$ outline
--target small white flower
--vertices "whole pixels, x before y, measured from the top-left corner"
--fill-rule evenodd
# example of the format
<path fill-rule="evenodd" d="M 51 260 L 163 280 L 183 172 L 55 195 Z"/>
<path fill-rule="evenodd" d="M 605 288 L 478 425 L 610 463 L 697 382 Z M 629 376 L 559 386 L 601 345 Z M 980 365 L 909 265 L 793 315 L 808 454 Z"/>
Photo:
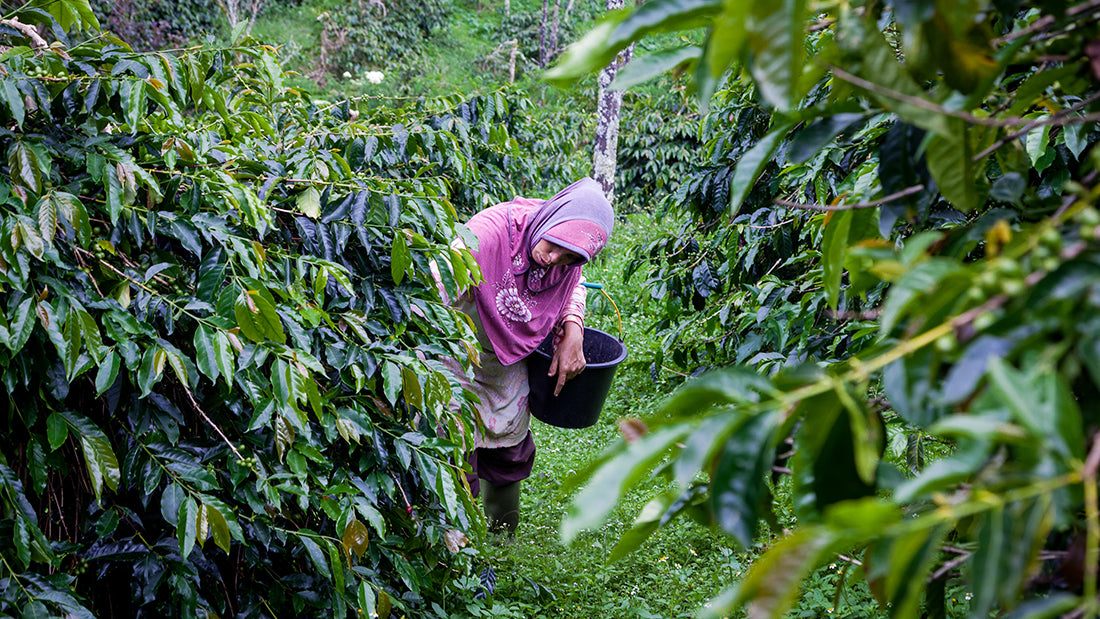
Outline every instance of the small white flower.
<path fill-rule="evenodd" d="M 342 74 L 345 79 L 348 79 L 352 77 L 351 73 L 346 71 Z"/>
<path fill-rule="evenodd" d="M 373 84 L 380 84 L 384 78 L 384 74 L 380 71 L 367 71 L 364 76 L 367 81 Z"/>

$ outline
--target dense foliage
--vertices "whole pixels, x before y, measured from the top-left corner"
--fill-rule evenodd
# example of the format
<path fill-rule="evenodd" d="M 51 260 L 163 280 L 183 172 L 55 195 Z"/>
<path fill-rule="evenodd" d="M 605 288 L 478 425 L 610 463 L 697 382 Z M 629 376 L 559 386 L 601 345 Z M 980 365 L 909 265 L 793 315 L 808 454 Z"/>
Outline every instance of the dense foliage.
<path fill-rule="evenodd" d="M 603 520 L 619 495 L 654 466 L 679 484 L 679 490 L 653 499 L 614 554 L 625 552 L 684 512 L 720 527 L 746 548 L 759 538 L 762 524 L 792 529 L 758 558 L 747 576 L 709 606 L 708 617 L 745 605 L 753 617 L 783 617 L 811 570 L 830 561 L 849 565 L 846 578 L 863 578 L 890 616 L 945 616 L 947 587 L 962 583 L 973 593 L 969 613 L 977 618 L 1019 606 L 1018 616 L 1096 613 L 1100 518 L 1096 487 L 1100 453 L 1096 400 L 1100 384 L 1098 235 L 1096 123 L 1100 59 L 1090 27 L 1100 9 L 1096 2 L 856 2 L 829 9 L 804 1 L 783 3 L 656 0 L 611 17 L 579 42 L 553 75 L 562 79 L 596 70 L 633 39 L 707 23 L 706 42 L 641 58 L 628 82 L 678 66 L 692 70 L 697 90 L 711 109 L 703 127 L 710 163 L 681 185 L 676 202 L 694 219 L 674 237 L 659 238 L 643 250 L 634 268 L 647 277 L 668 359 L 694 372 L 722 366 L 687 382 L 648 423 L 650 432 L 616 447 L 590 473 L 562 530 L 567 539 Z M 941 458 L 928 458 L 927 444 L 946 446 Z"/>
<path fill-rule="evenodd" d="M 624 93 L 626 97 L 621 122 L 617 158 L 616 200 L 619 211 L 663 212 L 670 202 L 666 199 L 676 194 L 682 182 L 690 176 L 698 164 L 702 143 L 698 138 L 699 118 L 692 105 L 680 96 Z M 672 86 L 675 93 L 675 82 L 667 81 L 661 86 Z"/>
<path fill-rule="evenodd" d="M 414 62 L 425 42 L 448 18 L 452 9 L 450 0 L 399 0 L 395 1 L 352 2 L 340 3 L 327 10 L 320 18 L 327 23 L 321 35 L 321 48 L 329 51 L 331 58 L 323 64 L 334 73 L 348 72 L 356 74 L 390 65 L 397 59 Z"/>
<path fill-rule="evenodd" d="M 452 292 L 478 275 L 469 253 L 452 251 L 457 209 L 468 211 L 558 178 L 539 178 L 508 129 L 524 125 L 522 108 L 501 95 L 428 101 L 396 111 L 317 103 L 287 86 L 272 47 L 192 48 L 176 53 L 138 53 L 95 34 L 95 18 L 86 0 L 39 1 L 0 22 L 0 146 L 4 154 L 0 193 L 0 375 L 7 390 L 0 481 L 0 616 L 343 616 L 349 612 L 445 616 L 453 598 L 467 596 L 473 551 L 468 541 L 484 530 L 461 471 L 471 417 L 448 404 L 465 400 L 444 359 L 476 359 L 467 322 L 441 302 L 429 274 L 429 260 L 442 264 L 442 283 Z M 25 24 L 41 25 L 48 43 Z"/>
<path fill-rule="evenodd" d="M 183 46 L 190 40 L 200 40 L 210 34 L 216 33 L 225 24 L 216 0 L 97 0 L 89 3 L 103 30 L 113 33 L 137 50 L 152 50 Z"/>

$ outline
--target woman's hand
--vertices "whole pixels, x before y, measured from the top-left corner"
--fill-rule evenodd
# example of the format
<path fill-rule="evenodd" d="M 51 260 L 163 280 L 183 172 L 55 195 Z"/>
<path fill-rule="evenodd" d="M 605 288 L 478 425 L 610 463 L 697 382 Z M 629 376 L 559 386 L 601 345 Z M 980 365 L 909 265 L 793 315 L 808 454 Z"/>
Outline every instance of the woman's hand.
<path fill-rule="evenodd" d="M 586 364 L 583 352 L 583 328 L 579 324 L 570 321 L 564 323 L 564 335 L 555 350 L 549 369 L 548 376 L 557 375 L 557 382 L 554 392 L 554 396 L 558 396 L 566 381 L 572 379 L 584 370 Z"/>

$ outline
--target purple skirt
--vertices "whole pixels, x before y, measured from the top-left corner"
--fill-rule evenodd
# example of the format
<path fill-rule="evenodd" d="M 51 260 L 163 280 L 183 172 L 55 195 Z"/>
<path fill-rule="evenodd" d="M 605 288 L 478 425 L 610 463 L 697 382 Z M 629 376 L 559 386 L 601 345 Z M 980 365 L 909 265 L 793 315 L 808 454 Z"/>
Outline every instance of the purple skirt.
<path fill-rule="evenodd" d="M 529 430 L 523 441 L 515 446 L 496 448 L 476 448 L 467 458 L 473 470 L 473 474 L 466 474 L 474 497 L 479 496 L 480 487 L 479 478 L 495 486 L 502 486 L 525 479 L 531 475 L 536 449 L 532 434 Z"/>

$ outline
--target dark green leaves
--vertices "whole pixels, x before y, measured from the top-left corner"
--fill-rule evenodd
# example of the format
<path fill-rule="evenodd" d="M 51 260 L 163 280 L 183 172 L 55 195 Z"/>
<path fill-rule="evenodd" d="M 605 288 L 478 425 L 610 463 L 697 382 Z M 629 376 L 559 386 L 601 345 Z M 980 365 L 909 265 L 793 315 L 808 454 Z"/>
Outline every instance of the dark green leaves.
<path fill-rule="evenodd" d="M 776 417 L 772 415 L 759 415 L 749 419 L 731 434 L 722 450 L 714 472 L 711 487 L 712 510 L 718 526 L 732 536 L 744 548 L 750 547 L 755 539 L 758 527 L 764 513 L 769 507 L 771 496 L 765 484 L 765 478 L 771 469 L 777 428 Z"/>
<path fill-rule="evenodd" d="M 790 125 L 781 125 L 774 128 L 758 143 L 742 156 L 735 167 L 731 181 L 730 194 L 730 214 L 736 214 L 764 168 L 771 160 L 775 152 L 790 129 Z"/>

